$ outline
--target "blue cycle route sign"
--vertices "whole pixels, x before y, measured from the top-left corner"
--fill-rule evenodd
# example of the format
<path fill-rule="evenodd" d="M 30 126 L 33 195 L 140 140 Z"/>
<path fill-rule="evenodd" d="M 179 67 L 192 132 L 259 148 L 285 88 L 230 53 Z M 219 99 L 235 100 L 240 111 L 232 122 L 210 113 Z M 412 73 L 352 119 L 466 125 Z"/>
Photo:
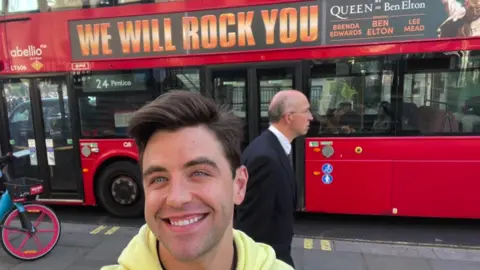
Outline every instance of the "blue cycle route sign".
<path fill-rule="evenodd" d="M 332 164 L 326 163 L 322 165 L 322 172 L 325 174 L 331 174 L 333 171 L 333 166 L 331 165 Z"/>

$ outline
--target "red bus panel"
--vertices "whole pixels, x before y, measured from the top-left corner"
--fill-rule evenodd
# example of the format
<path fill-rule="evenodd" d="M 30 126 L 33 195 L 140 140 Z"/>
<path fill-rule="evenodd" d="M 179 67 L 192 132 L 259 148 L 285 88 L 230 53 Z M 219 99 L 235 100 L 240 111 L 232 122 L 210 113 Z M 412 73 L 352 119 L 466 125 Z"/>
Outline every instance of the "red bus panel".
<path fill-rule="evenodd" d="M 306 151 L 306 176 L 305 180 L 306 192 L 306 211 L 313 212 L 356 214 L 391 215 L 429 217 L 480 218 L 480 197 L 476 195 L 480 186 L 474 174 L 480 163 L 477 153 L 480 147 L 480 139 L 473 137 L 444 137 L 422 138 L 308 138 L 305 143 Z M 333 166 L 332 176 L 334 180 L 329 184 L 323 184 L 322 179 L 322 166 L 327 163 Z M 334 155 L 327 159 L 321 152 L 325 146 L 321 143 L 331 145 L 334 150 Z"/>
<path fill-rule="evenodd" d="M 386 145 L 385 140 L 348 138 L 344 139 L 330 138 L 308 138 L 305 143 L 306 147 L 306 173 L 305 182 L 306 210 L 310 212 L 317 212 L 351 214 L 375 214 L 382 215 L 389 214 L 392 195 L 392 178 L 393 164 L 385 150 Z M 330 175 L 332 179 L 327 179 L 327 185 L 322 182 L 323 173 L 321 167 L 329 163 L 333 169 Z M 329 158 L 325 158 L 321 152 L 315 152 L 323 148 L 333 147 L 335 153 Z M 361 146 L 366 150 L 360 155 L 355 153 L 355 148 Z M 320 147 L 308 147 L 311 143 L 320 145 Z"/>
<path fill-rule="evenodd" d="M 80 139 L 81 163 L 81 167 L 83 168 L 84 192 L 85 192 L 84 203 L 87 205 L 97 205 L 97 201 L 95 195 L 95 180 L 102 168 L 118 160 L 127 159 L 138 160 L 138 154 L 135 142 L 131 139 L 101 139 L 97 140 L 93 139 Z"/>

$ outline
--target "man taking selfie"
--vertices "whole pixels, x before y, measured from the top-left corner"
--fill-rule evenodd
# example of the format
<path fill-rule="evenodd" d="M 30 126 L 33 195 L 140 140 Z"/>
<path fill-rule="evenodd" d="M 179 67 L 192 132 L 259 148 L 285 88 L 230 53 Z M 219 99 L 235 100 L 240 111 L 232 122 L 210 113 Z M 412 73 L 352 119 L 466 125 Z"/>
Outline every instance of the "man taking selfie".
<path fill-rule="evenodd" d="M 289 270 L 293 268 L 276 259 L 275 252 L 270 246 L 255 242 L 243 232 L 232 229 L 234 205 L 240 204 L 244 198 L 248 175 L 246 168 L 240 163 L 242 122 L 230 112 L 219 108 L 214 101 L 194 92 L 174 91 L 161 96 L 135 113 L 130 122 L 129 131 L 137 143 L 145 196 L 145 215 L 146 223 L 123 251 L 118 260 L 119 265 L 105 266 L 102 270 L 148 270 L 152 269 L 185 270 L 195 269 L 210 270 L 228 269 L 247 270 Z"/>

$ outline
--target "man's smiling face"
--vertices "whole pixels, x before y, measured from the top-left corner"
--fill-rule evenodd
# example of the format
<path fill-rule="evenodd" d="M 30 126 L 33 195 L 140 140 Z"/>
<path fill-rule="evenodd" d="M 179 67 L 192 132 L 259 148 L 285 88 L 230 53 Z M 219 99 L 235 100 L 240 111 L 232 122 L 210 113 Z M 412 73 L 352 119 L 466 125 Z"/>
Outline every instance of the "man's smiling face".
<path fill-rule="evenodd" d="M 189 261 L 194 260 L 214 249 L 221 241 L 227 229 L 232 229 L 232 224 L 234 204 L 240 204 L 244 197 L 248 177 L 245 167 L 236 168 L 235 176 L 232 175 L 232 169 L 225 155 L 224 149 L 213 132 L 204 126 L 183 128 L 176 131 L 159 131 L 153 134 L 146 145 L 142 160 L 143 178 L 145 194 L 145 217 L 149 227 L 172 256 L 181 261 Z"/>

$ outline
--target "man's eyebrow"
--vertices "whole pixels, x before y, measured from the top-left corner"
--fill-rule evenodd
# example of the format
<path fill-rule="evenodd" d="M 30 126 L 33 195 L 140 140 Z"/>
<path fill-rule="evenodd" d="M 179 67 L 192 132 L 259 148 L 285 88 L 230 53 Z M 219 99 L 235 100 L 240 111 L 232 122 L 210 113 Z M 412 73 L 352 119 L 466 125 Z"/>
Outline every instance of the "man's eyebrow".
<path fill-rule="evenodd" d="M 199 165 L 208 165 L 212 167 L 217 170 L 219 170 L 217 163 L 210 159 L 206 157 L 198 157 L 185 163 L 183 167 L 186 168 Z M 165 172 L 168 170 L 164 167 L 160 166 L 154 166 L 149 166 L 143 173 L 143 178 L 145 178 L 152 174 L 160 172 Z"/>
<path fill-rule="evenodd" d="M 184 164 L 184 168 L 186 168 L 198 165 L 208 165 L 212 167 L 217 170 L 219 170 L 217 163 L 210 159 L 206 157 L 198 157 Z"/>
<path fill-rule="evenodd" d="M 167 169 L 163 167 L 159 166 L 149 166 L 143 173 L 143 178 L 145 178 L 154 173 L 159 172 L 163 172 L 167 171 Z"/>

